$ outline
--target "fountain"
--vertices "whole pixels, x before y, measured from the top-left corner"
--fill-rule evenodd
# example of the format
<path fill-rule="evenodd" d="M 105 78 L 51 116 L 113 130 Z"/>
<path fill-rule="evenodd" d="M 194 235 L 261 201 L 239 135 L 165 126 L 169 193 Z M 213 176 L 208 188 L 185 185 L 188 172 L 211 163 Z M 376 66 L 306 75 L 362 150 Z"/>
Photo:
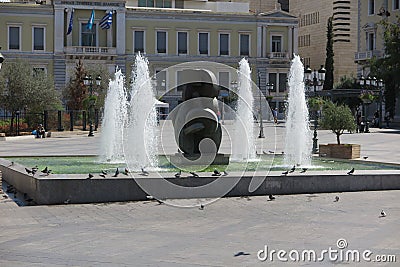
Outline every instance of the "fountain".
<path fill-rule="evenodd" d="M 127 164 L 131 170 L 137 170 L 143 167 L 152 168 L 158 168 L 158 150 L 157 115 L 155 106 L 156 100 L 153 90 L 152 82 L 150 78 L 147 59 L 140 54 L 138 54 L 135 59 L 135 65 L 132 71 L 132 76 L 133 80 L 130 95 L 130 101 L 128 104 L 128 114 L 126 122 L 126 127 L 124 133 L 124 145 L 123 149 L 125 154 Z"/>
<path fill-rule="evenodd" d="M 102 130 L 100 152 L 100 162 L 108 162 L 115 163 L 124 161 L 123 148 L 123 136 L 126 118 L 127 116 L 127 110 L 126 91 L 124 85 L 124 76 L 117 68 L 115 75 L 115 79 L 111 80 L 110 81 L 105 101 L 104 114 L 102 121 Z"/>
<path fill-rule="evenodd" d="M 238 91 L 237 93 L 239 97 L 237 107 L 237 113 L 234 125 L 235 132 L 233 137 L 232 158 L 234 161 L 249 160 L 255 159 L 256 157 L 255 145 L 253 127 L 254 122 L 253 113 L 253 105 L 254 99 L 252 91 L 251 72 L 249 64 L 247 60 L 244 58 L 239 62 L 238 79 Z M 248 140 L 246 142 L 242 140 Z"/>
<path fill-rule="evenodd" d="M 305 95 L 305 90 L 303 78 L 304 74 L 304 67 L 298 55 L 296 55 L 292 61 L 289 77 L 289 85 L 288 104 L 286 125 L 285 146 L 285 164 L 288 166 L 298 165 L 307 166 L 311 165 L 312 137 L 312 133 L 309 127 L 309 115 Z"/>

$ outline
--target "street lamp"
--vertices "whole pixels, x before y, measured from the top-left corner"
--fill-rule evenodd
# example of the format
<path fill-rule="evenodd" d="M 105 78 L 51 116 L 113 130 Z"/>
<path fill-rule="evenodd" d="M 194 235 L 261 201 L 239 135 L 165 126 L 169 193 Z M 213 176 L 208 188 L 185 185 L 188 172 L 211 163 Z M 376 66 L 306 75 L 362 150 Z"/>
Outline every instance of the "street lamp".
<path fill-rule="evenodd" d="M 382 122 L 383 116 L 382 111 L 383 113 L 382 105 L 383 99 L 384 83 L 382 79 L 379 79 L 377 83 L 379 90 L 379 103 L 380 101 L 379 108 L 379 119 L 378 121 L 380 130 L 382 127 Z"/>
<path fill-rule="evenodd" d="M 371 87 L 375 87 L 377 83 L 377 79 L 375 77 L 371 78 L 369 75 L 366 79 L 364 76 L 361 76 L 359 80 L 359 82 L 363 89 L 365 90 Z M 363 111 L 364 117 L 363 121 L 365 129 L 364 127 L 364 133 L 369 133 L 369 124 L 367 118 L 367 111 L 366 106 L 371 103 L 371 100 L 367 98 L 366 99 L 362 98 L 364 99 L 361 99 L 363 104 Z"/>
<path fill-rule="evenodd" d="M 260 122 L 259 126 L 260 126 L 259 134 L 258 138 L 265 138 L 263 129 L 263 125 L 262 108 L 262 93 L 260 89 L 259 91 L 259 106 L 260 118 Z M 261 82 L 260 72 L 258 72 L 258 84 L 260 88 L 261 86 L 260 80 Z"/>
<path fill-rule="evenodd" d="M 325 79 L 326 70 L 322 64 L 320 68 L 317 72 L 316 70 L 312 71 L 310 67 L 306 65 L 306 69 L 304 70 L 305 82 L 307 86 L 313 86 L 314 88 L 314 97 L 318 96 L 317 95 L 317 87 L 322 87 L 324 83 Z M 318 140 L 317 136 L 318 120 L 318 110 L 314 110 L 314 124 L 313 145 L 313 150 L 312 148 L 313 153 L 317 153 L 318 151 Z"/>
<path fill-rule="evenodd" d="M 84 84 L 85 86 L 89 86 L 89 93 L 90 97 L 89 104 L 89 132 L 88 136 L 94 136 L 93 129 L 93 114 L 94 102 L 92 98 L 93 94 L 93 79 L 91 75 L 87 76 L 87 75 L 83 78 Z M 100 75 L 98 75 L 95 80 L 97 86 L 100 86 L 101 82 L 101 78 Z"/>

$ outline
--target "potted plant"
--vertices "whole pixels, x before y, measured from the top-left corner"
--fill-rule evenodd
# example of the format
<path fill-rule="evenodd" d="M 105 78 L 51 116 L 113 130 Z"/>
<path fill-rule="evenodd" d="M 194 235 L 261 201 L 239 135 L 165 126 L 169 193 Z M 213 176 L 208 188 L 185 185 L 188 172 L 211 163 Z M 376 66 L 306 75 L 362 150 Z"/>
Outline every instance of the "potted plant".
<path fill-rule="evenodd" d="M 335 104 L 329 101 L 324 103 L 323 110 L 323 115 L 321 121 L 321 125 L 323 128 L 331 130 L 336 136 L 337 144 L 320 145 L 319 147 L 320 155 L 324 154 L 328 157 L 349 159 L 356 158 L 360 157 L 360 144 L 341 144 L 340 140 L 340 136 L 346 131 L 353 132 L 356 128 L 353 116 L 349 107 L 345 105 L 341 105 Z"/>

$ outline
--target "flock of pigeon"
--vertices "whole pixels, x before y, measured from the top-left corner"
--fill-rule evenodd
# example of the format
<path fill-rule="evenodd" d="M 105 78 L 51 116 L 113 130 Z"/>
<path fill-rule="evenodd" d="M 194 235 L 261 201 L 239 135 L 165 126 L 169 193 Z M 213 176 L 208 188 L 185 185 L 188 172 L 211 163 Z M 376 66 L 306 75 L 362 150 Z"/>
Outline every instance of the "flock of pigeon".
<path fill-rule="evenodd" d="M 281 173 L 283 174 L 281 175 L 285 175 L 285 176 L 289 174 L 290 173 L 291 173 L 295 172 L 296 168 L 295 164 L 291 169 Z M 346 173 L 349 175 L 353 175 L 355 171 L 355 168 L 352 168 L 351 170 Z M 304 173 L 309 169 L 307 168 L 301 168 L 301 169 L 300 173 Z"/>

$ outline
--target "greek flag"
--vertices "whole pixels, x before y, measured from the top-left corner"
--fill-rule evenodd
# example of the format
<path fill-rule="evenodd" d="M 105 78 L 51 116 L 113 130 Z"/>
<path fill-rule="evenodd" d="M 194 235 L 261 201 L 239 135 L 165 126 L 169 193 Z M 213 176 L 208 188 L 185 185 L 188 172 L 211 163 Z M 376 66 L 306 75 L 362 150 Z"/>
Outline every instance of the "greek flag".
<path fill-rule="evenodd" d="M 103 29 L 109 29 L 112 23 L 112 13 L 113 13 L 112 11 L 108 11 L 105 16 L 104 16 L 100 22 L 100 27 Z"/>
<path fill-rule="evenodd" d="M 68 36 L 72 31 L 73 25 L 73 19 L 74 9 L 72 9 L 70 19 L 68 28 L 67 33 Z"/>
<path fill-rule="evenodd" d="M 88 22 L 86 26 L 86 27 L 88 30 L 92 30 L 92 27 L 94 22 L 94 18 L 95 14 L 93 9 L 92 12 Z"/>

